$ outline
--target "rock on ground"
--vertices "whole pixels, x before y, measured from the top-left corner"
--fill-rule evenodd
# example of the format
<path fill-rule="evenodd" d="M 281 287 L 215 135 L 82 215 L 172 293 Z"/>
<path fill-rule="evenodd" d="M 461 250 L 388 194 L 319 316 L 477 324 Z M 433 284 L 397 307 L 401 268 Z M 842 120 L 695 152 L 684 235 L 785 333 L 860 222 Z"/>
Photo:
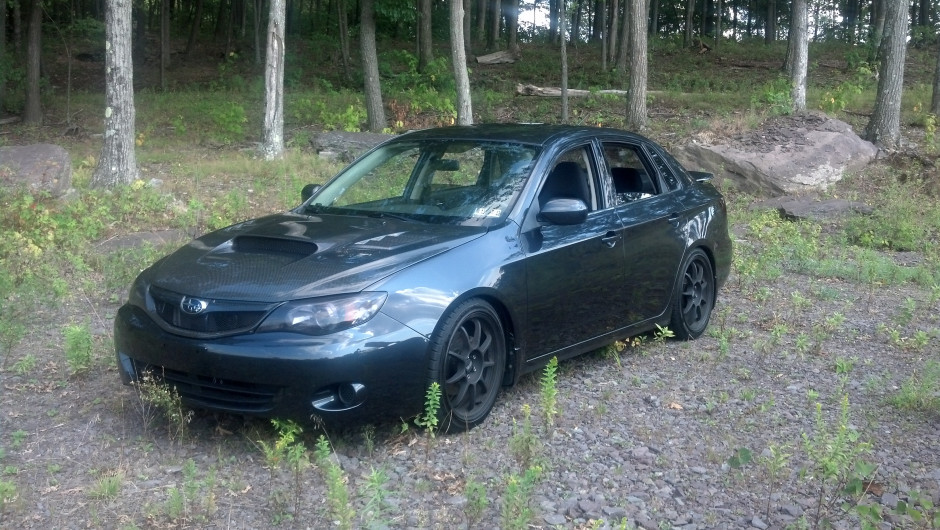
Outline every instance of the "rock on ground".
<path fill-rule="evenodd" d="M 12 146 L 0 147 L 0 186 L 12 188 L 25 186 L 37 192 L 47 192 L 56 197 L 61 197 L 70 189 L 72 171 L 70 158 L 68 153 L 63 147 L 51 144 L 35 144 L 24 146 Z"/>
<path fill-rule="evenodd" d="M 874 145 L 858 137 L 847 123 L 817 114 L 805 114 L 796 116 L 783 116 L 771 120 L 761 128 L 712 144 L 707 136 L 676 150 L 674 154 L 687 168 L 713 172 L 718 179 L 728 179 L 746 191 L 766 196 L 778 196 L 786 194 L 800 194 L 824 189 L 842 179 L 845 174 L 860 170 L 874 159 L 878 151 Z"/>

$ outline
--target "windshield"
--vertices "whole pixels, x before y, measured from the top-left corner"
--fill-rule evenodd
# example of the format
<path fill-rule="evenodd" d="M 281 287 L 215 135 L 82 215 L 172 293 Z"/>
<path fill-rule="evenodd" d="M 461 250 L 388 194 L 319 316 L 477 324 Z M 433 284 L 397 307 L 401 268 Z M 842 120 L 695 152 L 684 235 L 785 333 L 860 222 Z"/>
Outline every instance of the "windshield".
<path fill-rule="evenodd" d="M 317 193 L 305 206 L 306 211 L 401 217 L 424 222 L 487 226 L 498 223 L 505 218 L 528 177 L 538 151 L 536 147 L 514 143 L 458 140 L 410 141 L 405 140 L 380 147 L 349 167 Z"/>

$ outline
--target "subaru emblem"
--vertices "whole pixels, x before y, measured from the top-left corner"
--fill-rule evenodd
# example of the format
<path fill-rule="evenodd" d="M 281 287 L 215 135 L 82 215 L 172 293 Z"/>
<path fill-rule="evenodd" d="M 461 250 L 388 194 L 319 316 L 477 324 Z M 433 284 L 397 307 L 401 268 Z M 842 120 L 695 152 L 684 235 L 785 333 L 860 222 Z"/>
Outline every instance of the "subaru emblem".
<path fill-rule="evenodd" d="M 204 311 L 209 305 L 207 301 L 196 298 L 186 296 L 181 299 L 180 308 L 185 314 L 195 315 Z"/>

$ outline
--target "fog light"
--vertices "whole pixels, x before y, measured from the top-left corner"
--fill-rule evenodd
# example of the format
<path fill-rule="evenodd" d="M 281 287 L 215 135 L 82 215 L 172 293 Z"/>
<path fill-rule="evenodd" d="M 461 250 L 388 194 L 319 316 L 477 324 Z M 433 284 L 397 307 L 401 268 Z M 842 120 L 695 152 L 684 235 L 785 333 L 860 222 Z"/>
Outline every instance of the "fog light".
<path fill-rule="evenodd" d="M 359 383 L 342 383 L 332 387 L 319 391 L 311 403 L 314 409 L 324 412 L 338 412 L 348 410 L 356 407 L 360 405 L 365 401 L 367 393 L 364 385 Z"/>

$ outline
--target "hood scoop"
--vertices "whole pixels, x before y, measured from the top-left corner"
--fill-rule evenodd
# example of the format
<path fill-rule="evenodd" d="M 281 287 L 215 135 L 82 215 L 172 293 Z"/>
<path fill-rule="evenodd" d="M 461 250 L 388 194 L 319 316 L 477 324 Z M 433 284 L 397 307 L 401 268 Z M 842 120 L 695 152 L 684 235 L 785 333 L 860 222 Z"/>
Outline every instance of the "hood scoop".
<path fill-rule="evenodd" d="M 317 252 L 318 246 L 312 242 L 293 239 L 287 239 L 248 235 L 236 236 L 232 241 L 232 251 L 237 253 L 277 255 L 299 259 L 309 257 Z"/>

